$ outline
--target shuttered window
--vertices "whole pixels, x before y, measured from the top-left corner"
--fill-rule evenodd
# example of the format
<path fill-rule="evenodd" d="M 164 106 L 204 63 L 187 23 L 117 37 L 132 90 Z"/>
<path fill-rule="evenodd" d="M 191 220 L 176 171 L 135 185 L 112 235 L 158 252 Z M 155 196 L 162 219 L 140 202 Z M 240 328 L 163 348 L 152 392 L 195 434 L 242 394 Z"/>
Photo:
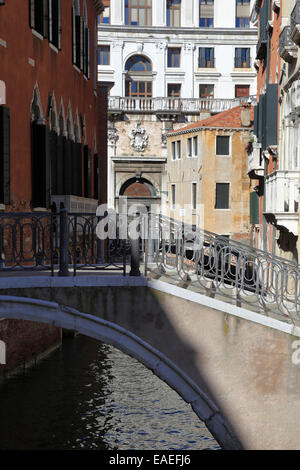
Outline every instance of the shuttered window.
<path fill-rule="evenodd" d="M 61 0 L 49 0 L 49 40 L 57 49 L 61 49 Z"/>
<path fill-rule="evenodd" d="M 216 136 L 216 155 L 229 155 L 230 153 L 230 137 L 228 136 Z"/>
<path fill-rule="evenodd" d="M 32 166 L 32 207 L 50 207 L 50 133 L 48 129 L 45 125 L 41 125 L 34 121 L 31 124 L 31 144 Z"/>
<path fill-rule="evenodd" d="M 199 50 L 199 54 L 198 67 L 201 68 L 214 68 L 215 64 L 214 53 L 214 48 L 204 48 L 200 47 Z"/>
<path fill-rule="evenodd" d="M 216 183 L 216 198 L 215 209 L 228 209 L 229 207 L 229 192 L 230 184 L 228 183 Z"/>
<path fill-rule="evenodd" d="M 91 197 L 91 151 L 87 145 L 85 145 L 84 148 L 84 197 L 88 198 Z"/>
<path fill-rule="evenodd" d="M 0 106 L 0 203 L 5 204 L 10 204 L 10 109 L 5 106 Z"/>
<path fill-rule="evenodd" d="M 259 197 L 257 193 L 258 192 L 251 192 L 250 195 L 250 224 L 259 224 Z"/>
<path fill-rule="evenodd" d="M 32 28 L 44 37 L 48 37 L 48 25 L 49 19 L 48 0 L 29 0 L 29 9 L 30 27 Z"/>
<path fill-rule="evenodd" d="M 94 166 L 93 170 L 94 182 L 94 199 L 99 200 L 99 159 L 98 154 L 94 154 Z"/>

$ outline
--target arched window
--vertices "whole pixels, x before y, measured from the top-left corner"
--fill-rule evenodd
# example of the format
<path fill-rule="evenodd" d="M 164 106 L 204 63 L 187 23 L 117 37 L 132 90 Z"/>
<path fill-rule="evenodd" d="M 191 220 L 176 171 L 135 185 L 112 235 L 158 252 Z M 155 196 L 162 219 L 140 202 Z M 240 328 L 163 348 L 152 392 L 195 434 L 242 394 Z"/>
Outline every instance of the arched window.
<path fill-rule="evenodd" d="M 152 65 L 149 59 L 141 55 L 135 55 L 127 60 L 125 67 L 127 74 L 125 85 L 125 95 L 135 97 L 142 97 L 146 98 L 152 97 Z"/>

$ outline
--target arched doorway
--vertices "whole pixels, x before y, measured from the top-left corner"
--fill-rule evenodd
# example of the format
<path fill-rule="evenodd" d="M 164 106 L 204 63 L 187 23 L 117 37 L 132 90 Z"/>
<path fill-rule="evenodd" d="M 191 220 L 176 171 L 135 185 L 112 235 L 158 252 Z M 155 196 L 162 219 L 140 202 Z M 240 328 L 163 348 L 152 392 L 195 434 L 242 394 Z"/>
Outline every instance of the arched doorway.
<path fill-rule="evenodd" d="M 131 178 L 124 183 L 121 188 L 119 192 L 119 210 L 120 208 L 120 200 L 126 197 L 128 210 L 133 204 L 137 206 L 142 205 L 146 207 L 147 211 L 150 211 L 152 205 L 157 202 L 157 192 L 155 188 L 152 183 L 148 180 L 144 178 L 140 177 L 141 178 Z"/>

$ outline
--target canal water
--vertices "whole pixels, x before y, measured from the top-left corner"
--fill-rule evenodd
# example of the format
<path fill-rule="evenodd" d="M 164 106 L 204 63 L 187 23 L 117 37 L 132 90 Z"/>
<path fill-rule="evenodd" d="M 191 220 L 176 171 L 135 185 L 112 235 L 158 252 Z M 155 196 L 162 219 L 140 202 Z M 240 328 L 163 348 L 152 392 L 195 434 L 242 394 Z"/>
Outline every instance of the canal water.
<path fill-rule="evenodd" d="M 171 389 L 140 363 L 112 347 L 83 336 L 78 336 L 72 339 L 65 339 L 61 347 L 33 368 L 27 370 L 22 374 L 5 380 L 0 386 L 0 449 L 87 449 L 126 450 L 181 450 L 220 449 L 218 445 L 204 425 L 200 422 L 190 407 Z"/>

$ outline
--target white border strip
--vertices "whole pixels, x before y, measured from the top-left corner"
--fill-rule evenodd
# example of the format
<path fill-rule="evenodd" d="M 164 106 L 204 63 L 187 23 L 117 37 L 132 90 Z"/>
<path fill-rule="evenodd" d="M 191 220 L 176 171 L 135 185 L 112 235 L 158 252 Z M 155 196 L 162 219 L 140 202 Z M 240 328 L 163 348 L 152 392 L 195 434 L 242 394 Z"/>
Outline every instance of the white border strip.
<path fill-rule="evenodd" d="M 189 301 L 209 307 L 213 309 L 251 321 L 295 336 L 300 338 L 300 327 L 266 316 L 262 314 L 253 312 L 249 310 L 219 300 L 188 290 L 157 280 L 148 281 L 148 287 Z"/>

